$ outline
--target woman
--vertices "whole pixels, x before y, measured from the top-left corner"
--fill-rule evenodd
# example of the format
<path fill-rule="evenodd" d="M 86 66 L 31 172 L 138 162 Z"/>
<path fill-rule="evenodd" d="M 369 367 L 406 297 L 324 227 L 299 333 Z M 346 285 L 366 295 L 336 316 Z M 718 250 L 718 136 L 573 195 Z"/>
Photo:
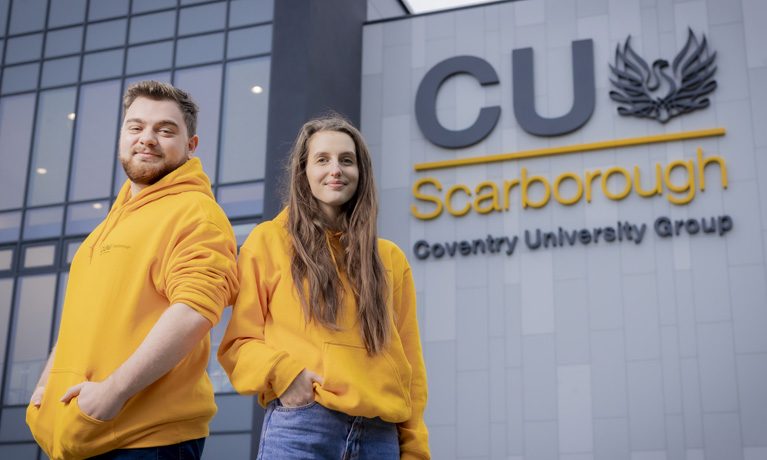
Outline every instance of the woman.
<path fill-rule="evenodd" d="M 415 293 L 410 267 L 402 251 L 393 243 L 376 237 L 378 202 L 369 151 L 359 131 L 338 115 L 309 121 L 302 127 L 291 153 L 288 206 L 274 220 L 258 225 L 243 245 L 238 260 L 241 288 L 217 356 L 236 390 L 245 395 L 258 393 L 259 402 L 267 409 L 262 430 L 259 459 L 430 459 L 427 430 L 422 418 L 427 398 L 426 379 L 417 323 Z"/>

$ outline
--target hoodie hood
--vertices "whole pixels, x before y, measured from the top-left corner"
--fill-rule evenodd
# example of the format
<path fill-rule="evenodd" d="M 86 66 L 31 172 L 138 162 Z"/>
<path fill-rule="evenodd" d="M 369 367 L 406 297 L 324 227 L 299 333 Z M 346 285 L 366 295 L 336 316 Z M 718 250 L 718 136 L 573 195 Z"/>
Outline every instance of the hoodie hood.
<path fill-rule="evenodd" d="M 148 203 L 169 195 L 190 191 L 197 191 L 205 194 L 213 199 L 210 181 L 202 169 L 201 162 L 197 157 L 191 159 L 155 183 L 145 188 L 133 197 L 131 190 L 131 181 L 127 180 L 120 191 L 110 212 L 125 206 L 130 210 L 134 210 Z"/>
<path fill-rule="evenodd" d="M 135 211 L 145 205 L 169 195 L 185 192 L 196 191 L 204 194 L 214 200 L 209 179 L 202 169 L 201 161 L 196 157 L 191 159 L 155 183 L 145 188 L 133 197 L 130 180 L 126 180 L 115 200 L 106 219 L 96 231 L 99 232 L 90 248 L 90 258 L 92 259 L 94 250 L 107 238 L 110 232 L 123 216 Z"/>

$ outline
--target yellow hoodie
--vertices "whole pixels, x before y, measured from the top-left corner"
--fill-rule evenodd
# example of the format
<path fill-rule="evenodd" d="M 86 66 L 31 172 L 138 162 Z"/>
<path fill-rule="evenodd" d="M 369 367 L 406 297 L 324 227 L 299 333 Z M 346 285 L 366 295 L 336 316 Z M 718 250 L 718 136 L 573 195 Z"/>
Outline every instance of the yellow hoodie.
<path fill-rule="evenodd" d="M 90 418 L 79 409 L 76 398 L 66 404 L 59 401 L 69 387 L 83 381 L 103 381 L 134 352 L 169 305 L 181 302 L 196 310 L 213 324 L 217 324 L 223 309 L 235 298 L 238 287 L 236 272 L 236 245 L 233 231 L 223 211 L 215 202 L 207 176 L 203 173 L 199 160 L 195 158 L 131 198 L 130 181 L 124 185 L 106 219 L 88 237 L 77 252 L 71 266 L 55 356 L 41 406 L 37 408 L 30 404 L 27 410 L 27 422 L 38 444 L 52 459 L 81 459 L 119 448 L 134 448 L 167 445 L 207 436 L 209 423 L 216 411 L 212 386 L 206 372 L 210 349 L 209 334 L 171 371 L 129 399 L 115 418 L 106 422 Z"/>
<path fill-rule="evenodd" d="M 343 330 L 333 332 L 315 322 L 305 323 L 301 305 L 293 286 L 289 256 L 291 245 L 285 226 L 288 210 L 284 210 L 275 220 L 263 223 L 254 230 L 241 248 L 238 262 L 241 290 L 233 307 L 232 316 L 218 352 L 218 358 L 236 390 L 245 395 L 257 393 L 262 406 L 283 394 L 295 377 L 305 368 L 323 376 L 323 385 L 314 384 L 315 401 L 324 406 L 353 416 L 376 417 L 398 424 L 401 459 L 429 459 L 428 433 L 422 417 L 427 398 L 426 378 L 417 322 L 415 292 L 410 268 L 403 252 L 391 242 L 379 238 L 379 253 L 388 273 L 390 290 L 388 301 L 393 323 L 391 343 L 381 356 L 368 356 L 356 318 L 356 302 L 343 273 L 342 280 L 346 288 L 345 303 L 339 323 Z M 331 239 L 330 244 L 339 244 L 337 239 Z"/>

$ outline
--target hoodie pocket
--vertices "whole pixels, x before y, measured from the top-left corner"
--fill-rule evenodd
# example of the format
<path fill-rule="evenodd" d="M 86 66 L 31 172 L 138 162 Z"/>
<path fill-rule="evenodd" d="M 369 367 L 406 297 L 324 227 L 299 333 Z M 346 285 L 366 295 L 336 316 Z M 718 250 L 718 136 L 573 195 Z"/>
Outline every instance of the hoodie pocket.
<path fill-rule="evenodd" d="M 405 362 L 406 369 L 400 369 L 386 350 L 381 355 L 369 356 L 364 347 L 335 343 L 325 343 L 323 347 L 323 364 L 324 370 L 322 389 L 326 393 L 323 398 L 335 409 L 353 415 L 361 415 L 372 418 L 378 416 L 387 421 L 396 423 L 406 421 L 410 416 L 410 366 Z"/>
<path fill-rule="evenodd" d="M 101 421 L 87 415 L 79 408 L 77 396 L 68 403 L 59 401 L 69 387 L 87 380 L 83 374 L 77 371 L 66 369 L 52 369 L 49 378 L 40 408 L 30 405 L 27 412 L 27 421 L 36 440 L 47 454 L 53 458 L 69 459 L 89 457 L 117 448 L 118 441 L 114 433 L 113 421 Z"/>
<path fill-rule="evenodd" d="M 73 398 L 67 406 L 66 410 L 62 411 L 60 441 L 62 452 L 77 457 L 88 457 L 112 450 L 118 445 L 118 441 L 114 433 L 113 420 L 107 421 L 98 420 L 85 414 L 79 407 L 77 398 Z"/>
<path fill-rule="evenodd" d="M 45 452 L 50 456 L 53 434 L 50 424 L 38 423 L 41 407 L 37 407 L 30 403 L 27 408 L 26 415 L 26 422 L 36 441 Z"/>

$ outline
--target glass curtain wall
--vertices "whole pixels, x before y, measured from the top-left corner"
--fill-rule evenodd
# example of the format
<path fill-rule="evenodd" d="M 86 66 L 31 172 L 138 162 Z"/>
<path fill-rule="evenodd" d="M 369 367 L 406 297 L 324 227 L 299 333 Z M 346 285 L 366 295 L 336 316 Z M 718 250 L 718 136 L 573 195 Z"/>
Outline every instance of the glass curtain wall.
<path fill-rule="evenodd" d="M 216 198 L 231 220 L 240 245 L 262 215 L 273 0 L 0 0 L 0 458 L 22 460 L 43 458 L 24 421 L 26 406 L 55 339 L 71 260 L 86 236 L 105 216 L 126 178 L 117 159 L 117 143 L 122 112 L 121 95 L 127 85 L 149 78 L 173 84 L 190 92 L 200 106 L 198 156 L 211 180 Z M 214 358 L 230 313 L 228 309 L 220 324 L 212 330 L 213 351 L 208 370 L 217 392 L 218 413 L 211 425 L 211 436 L 206 444 L 205 458 L 251 459 L 253 400 L 236 394 Z"/>

